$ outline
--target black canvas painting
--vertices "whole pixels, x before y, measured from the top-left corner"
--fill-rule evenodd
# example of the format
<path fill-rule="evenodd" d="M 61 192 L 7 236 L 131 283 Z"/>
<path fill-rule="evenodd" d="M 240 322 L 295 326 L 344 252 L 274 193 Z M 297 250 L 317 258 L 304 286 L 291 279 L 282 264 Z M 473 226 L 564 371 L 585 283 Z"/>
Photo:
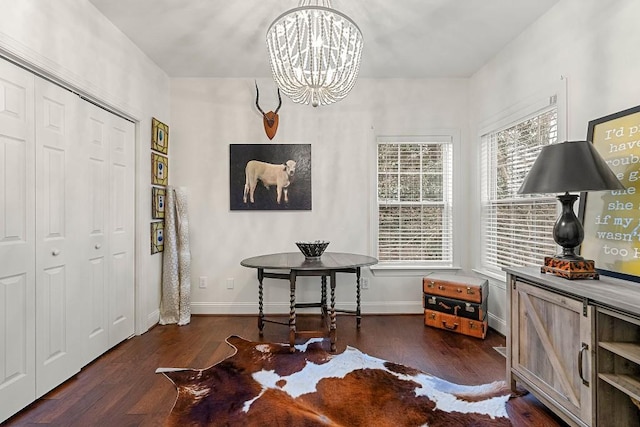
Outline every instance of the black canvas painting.
<path fill-rule="evenodd" d="M 230 144 L 230 210 L 311 210 L 312 201 L 311 180 L 311 144 Z"/>

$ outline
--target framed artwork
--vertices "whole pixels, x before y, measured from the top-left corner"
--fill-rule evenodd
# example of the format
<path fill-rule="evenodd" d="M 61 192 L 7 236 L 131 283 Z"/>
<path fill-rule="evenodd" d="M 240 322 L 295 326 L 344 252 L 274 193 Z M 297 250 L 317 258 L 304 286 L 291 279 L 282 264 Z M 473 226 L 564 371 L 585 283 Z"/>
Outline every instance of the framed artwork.
<path fill-rule="evenodd" d="M 623 278 L 629 280 L 640 282 L 640 105 L 589 122 L 587 139 L 591 141 L 627 190 L 582 193 L 580 200 L 580 218 L 583 223 L 585 235 L 580 253 L 584 258 L 594 260 L 596 268 L 600 274 Z"/>
<path fill-rule="evenodd" d="M 164 219 L 165 215 L 165 204 L 166 188 L 152 187 L 152 219 Z"/>
<path fill-rule="evenodd" d="M 311 210 L 312 204 L 311 165 L 311 144 L 230 144 L 230 210 Z"/>
<path fill-rule="evenodd" d="M 168 154 L 169 135 L 169 127 L 165 124 L 154 118 L 152 118 L 152 137 L 151 148 L 156 151 L 157 151 L 166 155 Z"/>
<path fill-rule="evenodd" d="M 157 185 L 166 186 L 168 183 L 168 158 L 152 152 L 151 154 L 152 168 L 152 185 Z"/>
<path fill-rule="evenodd" d="M 158 222 L 151 222 L 151 255 L 159 252 L 163 252 L 164 248 L 164 221 Z"/>

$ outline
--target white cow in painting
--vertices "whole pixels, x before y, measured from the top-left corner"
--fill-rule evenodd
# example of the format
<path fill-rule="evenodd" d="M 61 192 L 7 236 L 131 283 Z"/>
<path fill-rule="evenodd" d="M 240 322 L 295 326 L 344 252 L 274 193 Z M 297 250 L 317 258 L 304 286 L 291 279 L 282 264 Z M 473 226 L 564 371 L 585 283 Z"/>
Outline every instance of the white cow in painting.
<path fill-rule="evenodd" d="M 263 185 L 267 188 L 272 185 L 276 185 L 277 191 L 277 203 L 281 204 L 282 193 L 284 193 L 284 202 L 288 204 L 288 187 L 290 184 L 290 178 L 295 174 L 296 162 L 292 160 L 288 160 L 285 164 L 272 164 L 256 160 L 252 160 L 247 163 L 245 170 L 246 179 L 244 189 L 243 200 L 246 204 L 248 194 L 251 203 L 255 203 L 254 198 L 254 194 L 258 179 L 262 181 Z"/>

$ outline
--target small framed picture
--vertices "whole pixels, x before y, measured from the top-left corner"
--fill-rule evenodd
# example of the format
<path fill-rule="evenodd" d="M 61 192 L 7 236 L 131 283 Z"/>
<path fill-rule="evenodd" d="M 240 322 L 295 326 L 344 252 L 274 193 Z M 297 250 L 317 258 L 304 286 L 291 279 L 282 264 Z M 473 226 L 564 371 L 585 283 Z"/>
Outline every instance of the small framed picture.
<path fill-rule="evenodd" d="M 165 204 L 166 188 L 152 187 L 152 219 L 165 219 Z"/>
<path fill-rule="evenodd" d="M 168 154 L 169 135 L 169 127 L 165 124 L 154 118 L 152 118 L 152 137 L 151 148 L 156 151 L 157 151 L 166 155 Z"/>
<path fill-rule="evenodd" d="M 151 255 L 159 252 L 163 252 L 164 248 L 164 221 L 158 222 L 151 222 Z"/>
<path fill-rule="evenodd" d="M 151 153 L 152 167 L 152 185 L 157 185 L 166 186 L 168 183 L 168 158 L 155 153 Z"/>

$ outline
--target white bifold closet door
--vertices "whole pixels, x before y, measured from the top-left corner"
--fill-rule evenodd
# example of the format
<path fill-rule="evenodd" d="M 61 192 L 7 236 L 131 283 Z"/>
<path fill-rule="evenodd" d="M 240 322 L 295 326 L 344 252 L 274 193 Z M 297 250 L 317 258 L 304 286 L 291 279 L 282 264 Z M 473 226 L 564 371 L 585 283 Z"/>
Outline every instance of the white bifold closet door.
<path fill-rule="evenodd" d="M 134 331 L 134 191 L 134 124 L 84 101 L 82 115 L 84 156 L 86 204 L 86 221 L 83 233 L 83 260 L 88 272 L 85 282 L 87 327 L 83 331 L 85 342 L 85 363 L 89 362 L 116 344 L 133 335 Z"/>
<path fill-rule="evenodd" d="M 0 62 L 0 422 L 71 377 L 85 365 L 115 345 L 134 334 L 134 156 L 135 125 L 84 100 L 75 94 L 5 61 Z"/>
<path fill-rule="evenodd" d="M 83 248 L 79 245 L 83 221 L 86 211 L 83 207 L 83 189 L 86 179 L 82 169 L 82 154 L 79 115 L 80 100 L 77 95 L 56 85 L 36 77 L 35 82 L 36 197 L 36 397 L 41 396 L 77 372 L 82 366 L 82 348 L 81 337 L 84 278 L 82 260 Z"/>
<path fill-rule="evenodd" d="M 31 402 L 35 396 L 35 211 L 35 155 L 34 132 L 34 76 L 4 61 L 0 61 L 0 422 Z"/>

